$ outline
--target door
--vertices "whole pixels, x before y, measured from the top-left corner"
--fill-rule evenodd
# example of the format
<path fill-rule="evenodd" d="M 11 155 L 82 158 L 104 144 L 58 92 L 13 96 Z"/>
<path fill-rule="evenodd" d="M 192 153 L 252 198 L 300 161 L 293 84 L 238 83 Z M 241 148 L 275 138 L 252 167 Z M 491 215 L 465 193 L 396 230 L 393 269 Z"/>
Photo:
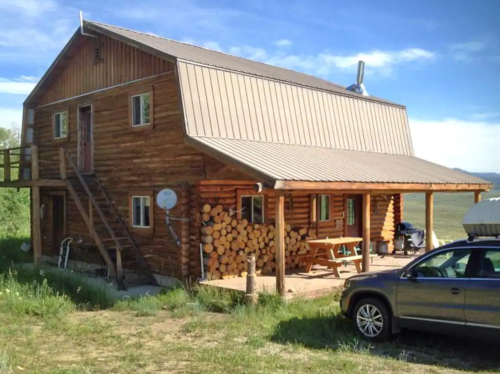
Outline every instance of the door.
<path fill-rule="evenodd" d="M 80 168 L 82 173 L 93 173 L 93 125 L 92 106 L 86 106 L 84 107 L 79 107 L 80 138 Z"/>
<path fill-rule="evenodd" d="M 477 268 L 473 273 L 466 292 L 466 306 L 465 310 L 467 326 L 476 330 L 480 329 L 482 333 L 500 334 L 500 249 L 493 248 L 491 249 L 482 249 Z"/>
<path fill-rule="evenodd" d="M 398 283 L 396 293 L 396 313 L 402 327 L 435 328 L 452 325 L 459 326 L 465 326 L 465 297 L 467 286 L 469 282 L 471 249 L 449 249 L 426 256 L 403 275 Z"/>
<path fill-rule="evenodd" d="M 347 195 L 345 202 L 345 220 L 346 224 L 345 229 L 345 237 L 362 237 L 362 195 Z"/>
<path fill-rule="evenodd" d="M 52 195 L 52 199 L 51 203 L 52 209 L 52 239 L 54 255 L 55 254 L 59 255 L 61 242 L 63 241 L 66 235 L 65 212 L 65 197 L 62 193 L 61 195 Z"/>

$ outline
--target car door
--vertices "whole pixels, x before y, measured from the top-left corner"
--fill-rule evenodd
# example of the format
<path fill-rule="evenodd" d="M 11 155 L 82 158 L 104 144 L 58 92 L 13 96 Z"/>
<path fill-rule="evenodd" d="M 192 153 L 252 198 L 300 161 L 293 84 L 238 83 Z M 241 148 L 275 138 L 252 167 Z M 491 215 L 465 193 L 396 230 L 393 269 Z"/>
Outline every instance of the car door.
<path fill-rule="evenodd" d="M 500 248 L 482 248 L 481 254 L 478 264 L 471 275 L 471 280 L 468 284 L 466 292 L 466 300 L 465 315 L 468 329 L 470 327 L 474 329 L 479 333 L 488 333 L 500 335 Z"/>
<path fill-rule="evenodd" d="M 437 251 L 427 256 L 423 256 L 422 260 L 415 264 L 403 274 L 397 285 L 396 296 L 396 314 L 401 327 L 434 328 L 441 324 L 465 326 L 465 293 L 469 279 L 468 266 L 471 253 L 471 249 L 456 248 Z"/>

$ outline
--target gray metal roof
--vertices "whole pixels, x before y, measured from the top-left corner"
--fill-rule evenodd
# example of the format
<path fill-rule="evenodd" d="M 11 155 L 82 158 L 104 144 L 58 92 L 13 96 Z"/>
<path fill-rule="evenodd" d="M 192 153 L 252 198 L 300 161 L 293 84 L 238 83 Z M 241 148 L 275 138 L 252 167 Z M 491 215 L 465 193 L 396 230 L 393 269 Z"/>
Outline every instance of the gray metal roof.
<path fill-rule="evenodd" d="M 174 59 L 189 61 L 210 66 L 277 80 L 304 86 L 328 91 L 343 95 L 356 97 L 362 100 L 383 102 L 387 104 L 396 105 L 400 105 L 374 96 L 366 97 L 354 92 L 346 90 L 345 87 L 314 76 L 235 56 L 189 44 L 149 34 L 139 32 L 115 26 L 91 21 L 84 21 L 84 24 L 87 28 L 110 35 L 118 36 L 151 48 L 157 51 L 167 55 Z"/>
<path fill-rule="evenodd" d="M 227 158 L 247 169 L 256 171 L 254 177 L 261 177 L 269 182 L 284 181 L 342 182 L 379 183 L 462 184 L 487 184 L 488 182 L 470 175 L 411 156 L 337 149 L 325 147 L 282 144 L 268 142 L 204 137 L 190 137 L 189 143 L 200 148 L 208 147 L 220 156 Z"/>
<path fill-rule="evenodd" d="M 187 134 L 191 136 L 205 136 L 325 147 L 396 154 L 413 155 L 411 136 L 405 108 L 360 100 L 356 98 L 247 75 L 225 70 L 224 71 L 197 64 L 178 62 L 178 70 Z"/>

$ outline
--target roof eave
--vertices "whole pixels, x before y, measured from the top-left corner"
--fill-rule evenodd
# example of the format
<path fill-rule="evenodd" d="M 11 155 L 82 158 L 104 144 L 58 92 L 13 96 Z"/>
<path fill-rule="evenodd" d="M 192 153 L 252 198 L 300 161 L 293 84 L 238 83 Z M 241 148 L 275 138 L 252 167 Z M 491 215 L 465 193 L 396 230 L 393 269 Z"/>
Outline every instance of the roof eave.
<path fill-rule="evenodd" d="M 340 191 L 353 190 L 363 192 L 377 191 L 412 192 L 470 192 L 477 191 L 486 192 L 492 189 L 493 183 L 401 183 L 389 183 L 385 182 L 373 183 L 362 182 L 340 181 L 327 182 L 307 181 L 295 181 L 277 180 L 274 185 L 274 189 L 293 190 L 297 190 Z"/>

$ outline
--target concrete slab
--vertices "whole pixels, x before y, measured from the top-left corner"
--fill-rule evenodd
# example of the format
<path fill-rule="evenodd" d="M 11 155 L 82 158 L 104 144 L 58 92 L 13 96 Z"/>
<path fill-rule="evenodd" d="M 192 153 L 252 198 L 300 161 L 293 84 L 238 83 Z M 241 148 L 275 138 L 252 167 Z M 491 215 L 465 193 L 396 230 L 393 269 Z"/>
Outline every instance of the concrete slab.
<path fill-rule="evenodd" d="M 313 266 L 311 273 L 306 273 L 301 269 L 287 271 L 285 276 L 286 298 L 300 297 L 311 298 L 324 296 L 342 288 L 345 280 L 354 275 L 358 274 L 353 263 L 339 269 L 341 278 L 335 277 L 331 271 L 321 266 Z M 381 271 L 401 268 L 414 259 L 417 255 L 412 256 L 386 255 L 386 256 L 373 258 L 369 271 Z M 221 280 L 204 281 L 202 284 L 245 292 L 246 286 L 246 278 L 240 277 L 231 279 Z M 256 278 L 257 286 L 258 293 L 275 293 L 276 281 L 275 274 L 267 274 Z"/>

